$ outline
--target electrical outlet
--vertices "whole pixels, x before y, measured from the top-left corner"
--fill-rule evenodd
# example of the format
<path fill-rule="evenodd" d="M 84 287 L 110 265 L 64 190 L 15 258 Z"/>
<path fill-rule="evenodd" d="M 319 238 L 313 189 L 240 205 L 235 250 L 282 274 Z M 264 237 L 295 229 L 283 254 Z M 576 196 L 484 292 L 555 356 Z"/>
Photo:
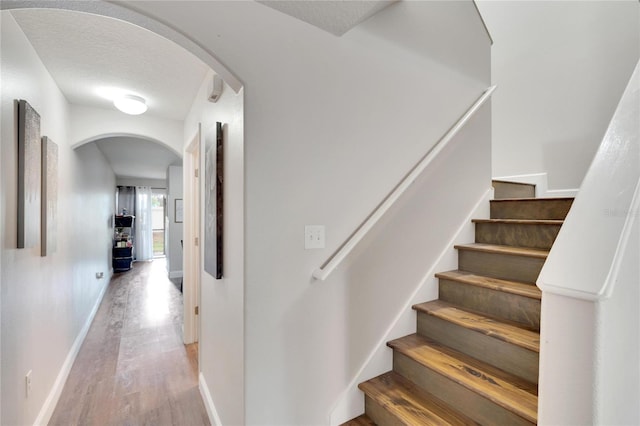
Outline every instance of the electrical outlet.
<path fill-rule="evenodd" d="M 32 370 L 29 370 L 26 375 L 25 378 L 25 398 L 29 398 L 32 388 L 32 380 L 31 376 L 32 374 Z"/>
<path fill-rule="evenodd" d="M 98 279 L 102 279 L 104 277 L 104 273 L 102 272 L 96 272 L 96 278 Z"/>
<path fill-rule="evenodd" d="M 325 247 L 325 226 L 321 225 L 306 225 L 305 228 L 305 249 L 321 249 Z"/>

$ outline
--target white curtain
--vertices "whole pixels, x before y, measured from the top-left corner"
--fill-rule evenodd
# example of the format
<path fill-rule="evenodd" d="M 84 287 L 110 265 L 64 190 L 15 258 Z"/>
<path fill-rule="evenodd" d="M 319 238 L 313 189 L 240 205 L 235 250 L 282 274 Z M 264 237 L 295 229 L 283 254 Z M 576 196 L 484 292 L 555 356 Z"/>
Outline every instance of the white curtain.
<path fill-rule="evenodd" d="M 140 186 L 136 188 L 136 216 L 135 221 L 136 225 L 135 238 L 135 245 L 136 259 L 141 261 L 153 259 L 153 242 L 152 219 L 152 187 Z"/>

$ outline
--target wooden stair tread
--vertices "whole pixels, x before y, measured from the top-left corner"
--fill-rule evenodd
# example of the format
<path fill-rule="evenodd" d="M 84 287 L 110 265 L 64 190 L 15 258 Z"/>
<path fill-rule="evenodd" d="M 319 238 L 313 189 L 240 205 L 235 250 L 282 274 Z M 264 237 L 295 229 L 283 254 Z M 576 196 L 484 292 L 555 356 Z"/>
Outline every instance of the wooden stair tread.
<path fill-rule="evenodd" d="M 539 353 L 540 337 L 539 333 L 516 326 L 478 313 L 474 313 L 467 311 L 445 302 L 437 300 L 433 301 L 414 305 L 413 309 L 455 324 L 460 326 L 483 334 L 521 347 Z"/>
<path fill-rule="evenodd" d="M 556 220 L 563 220 L 571 209 L 574 199 L 570 197 L 558 198 L 510 198 L 509 197 L 495 199 L 490 201 L 490 217 L 496 219 L 533 219 Z"/>
<path fill-rule="evenodd" d="M 490 253 L 501 254 L 546 259 L 550 250 L 536 249 L 523 247 L 519 247 L 500 245 L 480 243 L 473 243 L 471 244 L 463 244 L 455 245 L 454 248 L 458 250 L 466 250 Z"/>
<path fill-rule="evenodd" d="M 478 275 L 469 272 L 458 270 L 453 270 L 434 274 L 438 278 L 445 279 L 494 290 L 526 297 L 534 299 L 541 300 L 541 291 L 534 285 L 530 284 Z"/>
<path fill-rule="evenodd" d="M 365 414 L 363 414 L 342 424 L 341 426 L 376 426 L 376 424 Z"/>
<path fill-rule="evenodd" d="M 481 395 L 508 410 L 534 423 L 537 421 L 537 389 L 535 385 L 466 355 L 426 338 L 414 334 L 389 342 L 388 346 L 430 369 Z"/>
<path fill-rule="evenodd" d="M 563 220 L 533 219 L 472 219 L 472 223 L 485 223 L 508 224 L 535 225 L 546 225 L 561 226 L 564 222 Z"/>
<path fill-rule="evenodd" d="M 364 393 L 397 418 L 404 424 L 409 425 L 425 424 L 434 425 L 473 425 L 477 423 L 458 412 L 448 405 L 395 372 L 391 371 L 360 384 L 359 387 Z"/>

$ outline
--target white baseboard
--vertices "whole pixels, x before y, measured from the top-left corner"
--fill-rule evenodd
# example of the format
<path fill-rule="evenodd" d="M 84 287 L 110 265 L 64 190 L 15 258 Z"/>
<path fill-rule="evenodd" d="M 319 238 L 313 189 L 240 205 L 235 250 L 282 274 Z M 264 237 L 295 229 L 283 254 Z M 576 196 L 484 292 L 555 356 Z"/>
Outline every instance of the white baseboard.
<path fill-rule="evenodd" d="M 536 197 L 541 198 L 566 197 L 573 197 L 577 196 L 579 190 L 574 188 L 566 189 L 548 189 L 548 176 L 546 172 L 540 173 L 508 176 L 493 177 L 494 180 L 499 180 L 512 182 L 532 184 L 536 186 L 535 191 Z"/>
<path fill-rule="evenodd" d="M 411 309 L 412 305 L 437 298 L 437 280 L 434 276 L 435 272 L 453 269 L 457 269 L 457 255 L 453 245 L 461 243 L 467 243 L 474 240 L 474 227 L 471 218 L 489 218 L 489 202 L 493 197 L 493 188 L 486 191 L 471 210 L 424 277 L 395 318 L 388 329 L 384 333 L 351 381 L 332 407 L 329 414 L 329 425 L 339 425 L 363 413 L 364 409 L 364 398 L 361 391 L 357 387 L 359 383 L 390 370 L 392 363 L 391 351 L 386 346 L 387 341 L 415 332 L 416 322 L 415 312 Z"/>
<path fill-rule="evenodd" d="M 110 270 L 106 282 L 101 291 L 83 327 L 80 331 L 73 344 L 57 376 L 53 386 L 46 399 L 34 423 L 34 426 L 47 425 L 49 422 L 61 395 L 63 389 L 72 367 L 91 325 L 98 310 L 108 287 L 111 278 L 114 270 Z"/>
<path fill-rule="evenodd" d="M 183 277 L 183 271 L 181 270 L 177 271 L 169 271 L 169 273 L 168 274 L 170 279 L 181 278 Z"/>
<path fill-rule="evenodd" d="M 222 423 L 216 409 L 207 384 L 205 379 L 202 373 L 200 371 L 199 376 L 199 389 L 210 421 L 212 425 L 217 426 L 222 426 Z"/>

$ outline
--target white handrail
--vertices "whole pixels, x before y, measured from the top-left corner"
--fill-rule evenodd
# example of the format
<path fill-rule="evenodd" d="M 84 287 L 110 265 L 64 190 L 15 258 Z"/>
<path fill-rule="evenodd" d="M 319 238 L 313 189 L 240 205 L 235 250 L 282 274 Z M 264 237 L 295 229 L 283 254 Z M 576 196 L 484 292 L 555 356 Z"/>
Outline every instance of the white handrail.
<path fill-rule="evenodd" d="M 486 101 L 497 87 L 495 85 L 486 89 L 483 93 L 466 112 L 454 125 L 422 158 L 374 211 L 323 265 L 314 271 L 312 275 L 315 279 L 324 281 L 331 273 L 347 256 L 380 219 L 410 186 L 421 174 L 431 162 L 442 150 Z"/>
<path fill-rule="evenodd" d="M 640 61 L 639 61 L 612 118 L 598 150 L 582 182 L 579 193 L 576 198 L 537 280 L 538 287 L 543 291 L 584 300 L 600 300 L 608 298 L 617 280 L 618 256 L 622 255 L 635 219 L 640 213 L 632 207 L 640 186 L 640 170 L 638 162 L 640 158 Z M 588 267 L 583 266 L 588 260 Z"/>

